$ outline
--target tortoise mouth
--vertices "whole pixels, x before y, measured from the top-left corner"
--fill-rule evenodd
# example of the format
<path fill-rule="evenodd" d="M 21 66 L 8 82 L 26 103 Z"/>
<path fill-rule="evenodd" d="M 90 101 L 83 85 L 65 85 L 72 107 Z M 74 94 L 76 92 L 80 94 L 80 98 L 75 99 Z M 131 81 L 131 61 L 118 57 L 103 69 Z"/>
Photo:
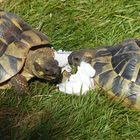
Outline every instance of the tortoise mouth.
<path fill-rule="evenodd" d="M 44 77 L 44 80 L 45 78 L 48 82 L 49 81 L 60 79 L 58 78 L 62 76 L 58 75 L 50 75 L 46 74 Z"/>
<path fill-rule="evenodd" d="M 56 76 L 46 75 L 45 78 L 46 79 L 49 81 L 54 80 L 57 78 Z"/>

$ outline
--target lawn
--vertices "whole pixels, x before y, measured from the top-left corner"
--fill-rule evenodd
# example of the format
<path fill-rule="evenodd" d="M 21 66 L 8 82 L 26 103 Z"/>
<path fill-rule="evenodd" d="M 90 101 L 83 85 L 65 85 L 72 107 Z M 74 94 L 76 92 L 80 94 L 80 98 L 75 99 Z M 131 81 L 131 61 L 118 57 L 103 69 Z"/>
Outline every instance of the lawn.
<path fill-rule="evenodd" d="M 109 100 L 107 94 L 99 89 L 95 91 L 91 91 L 85 96 L 66 95 L 57 91 L 55 86 L 44 83 L 38 80 L 34 80 L 29 83 L 32 94 L 31 96 L 22 96 L 18 95 L 12 90 L 1 91 L 0 100 L 0 140 L 140 140 L 140 113 L 137 111 L 131 110 L 122 106 L 120 102 L 116 102 Z M 117 1 L 113 0 L 4 0 L 0 5 L 0 9 L 15 13 L 21 17 L 27 22 L 35 28 L 48 35 L 53 46 L 57 50 L 61 49 L 67 51 L 80 49 L 81 48 L 96 48 L 99 46 L 113 45 L 126 39 L 133 38 L 140 38 L 140 0 L 134 0 L 133 1 L 125 0 Z"/>

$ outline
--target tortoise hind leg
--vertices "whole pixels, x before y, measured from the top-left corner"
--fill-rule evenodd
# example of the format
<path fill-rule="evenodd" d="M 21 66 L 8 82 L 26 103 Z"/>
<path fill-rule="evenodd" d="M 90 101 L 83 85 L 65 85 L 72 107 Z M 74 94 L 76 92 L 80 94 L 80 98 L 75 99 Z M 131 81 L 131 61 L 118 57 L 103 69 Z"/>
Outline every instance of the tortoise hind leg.
<path fill-rule="evenodd" d="M 20 74 L 18 74 L 16 75 L 10 79 L 10 83 L 12 87 L 17 93 L 21 94 L 25 93 L 29 94 L 30 93 L 29 90 L 27 81 L 25 77 Z"/>

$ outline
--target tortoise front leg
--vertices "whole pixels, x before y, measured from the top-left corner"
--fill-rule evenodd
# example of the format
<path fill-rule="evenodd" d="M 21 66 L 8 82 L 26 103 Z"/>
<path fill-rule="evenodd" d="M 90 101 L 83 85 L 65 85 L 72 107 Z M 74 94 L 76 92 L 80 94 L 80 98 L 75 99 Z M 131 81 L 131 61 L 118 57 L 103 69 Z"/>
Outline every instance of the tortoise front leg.
<path fill-rule="evenodd" d="M 29 90 L 27 81 L 25 77 L 20 74 L 18 74 L 16 75 L 10 79 L 10 83 L 12 87 L 17 93 L 21 94 L 25 93 L 29 94 Z"/>

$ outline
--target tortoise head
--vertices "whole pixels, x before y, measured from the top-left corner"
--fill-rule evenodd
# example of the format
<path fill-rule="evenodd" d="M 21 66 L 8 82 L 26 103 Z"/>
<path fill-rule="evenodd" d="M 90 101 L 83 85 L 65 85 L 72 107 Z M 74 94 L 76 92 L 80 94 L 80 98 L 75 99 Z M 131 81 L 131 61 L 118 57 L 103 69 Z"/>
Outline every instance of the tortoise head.
<path fill-rule="evenodd" d="M 53 57 L 46 57 L 42 56 L 44 57 L 38 57 L 33 64 L 32 72 L 35 73 L 33 74 L 39 78 L 46 79 L 44 80 L 51 81 L 55 81 L 56 83 L 57 79 L 58 81 L 61 75 L 61 69 L 58 65 L 58 62 L 56 60 L 55 61 Z"/>
<path fill-rule="evenodd" d="M 93 58 L 94 58 L 95 54 L 93 50 L 89 50 L 85 49 L 83 50 L 75 51 L 70 54 L 68 58 L 68 61 L 70 65 L 79 66 L 82 61 L 89 63 L 91 63 Z"/>

